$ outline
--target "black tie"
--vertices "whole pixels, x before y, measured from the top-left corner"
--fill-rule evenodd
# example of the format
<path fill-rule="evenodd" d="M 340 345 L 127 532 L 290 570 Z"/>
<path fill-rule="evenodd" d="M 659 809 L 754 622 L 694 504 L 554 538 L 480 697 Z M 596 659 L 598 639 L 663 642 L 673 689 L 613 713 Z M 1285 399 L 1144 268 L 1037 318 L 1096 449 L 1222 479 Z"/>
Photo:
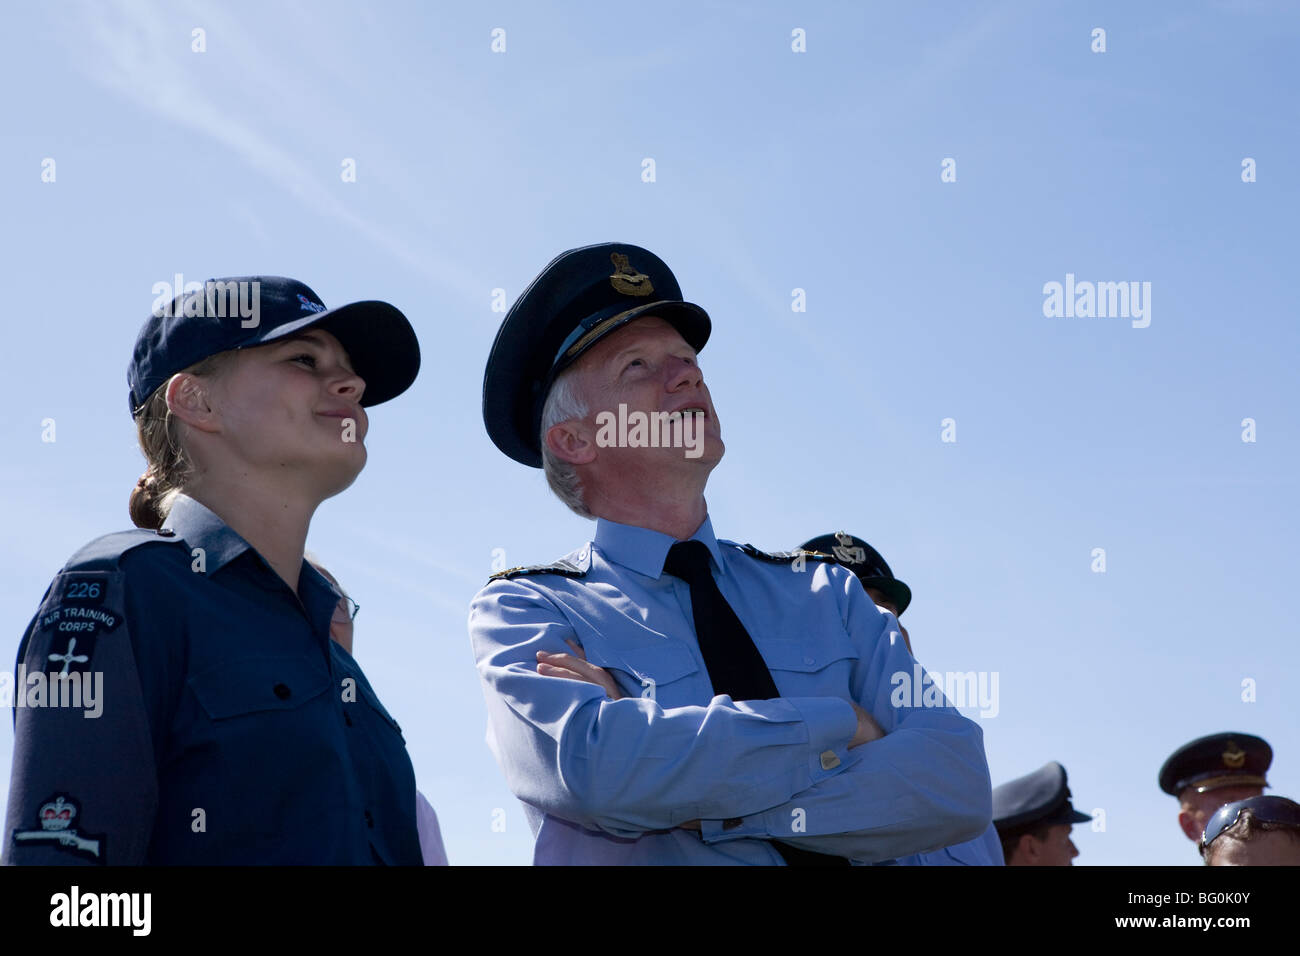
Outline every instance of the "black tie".
<path fill-rule="evenodd" d="M 664 565 L 665 572 L 688 583 L 697 640 L 715 695 L 728 695 L 734 700 L 761 700 L 777 698 L 780 694 L 762 657 L 742 624 L 718 588 L 710 570 L 708 547 L 701 542 L 693 540 L 673 544 Z M 840 866 L 849 864 L 846 859 L 796 848 L 774 841 L 773 845 L 790 866 Z"/>
<path fill-rule="evenodd" d="M 715 694 L 731 696 L 733 700 L 761 700 L 779 697 L 779 692 L 765 663 L 747 632 L 718 588 L 709 567 L 709 550 L 702 542 L 692 540 L 675 544 L 670 548 L 663 571 L 688 582 L 697 639 Z"/>

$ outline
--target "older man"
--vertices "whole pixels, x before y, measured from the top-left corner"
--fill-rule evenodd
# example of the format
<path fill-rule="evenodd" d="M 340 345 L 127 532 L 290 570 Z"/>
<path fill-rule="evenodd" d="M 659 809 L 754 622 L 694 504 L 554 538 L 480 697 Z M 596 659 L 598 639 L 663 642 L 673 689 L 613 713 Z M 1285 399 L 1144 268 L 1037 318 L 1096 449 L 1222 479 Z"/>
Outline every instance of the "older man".
<path fill-rule="evenodd" d="M 676 279 L 661 259 L 635 245 L 605 244 L 571 250 L 553 260 L 511 308 L 494 343 L 484 382 L 484 418 L 490 438 L 513 460 L 544 469 L 551 487 L 574 512 L 597 520 L 594 539 L 555 563 L 496 574 L 473 600 L 468 625 L 489 712 L 489 743 L 535 831 L 535 863 L 762 864 L 828 865 L 885 860 L 978 836 L 991 816 L 991 790 L 980 728 L 950 707 L 891 707 L 889 675 L 912 667 L 905 646 L 847 570 L 803 553 L 775 555 L 714 537 L 703 492 L 724 452 L 718 416 L 696 360 L 712 329 L 705 310 L 683 301 Z M 588 664 L 613 678 L 609 691 L 581 669 Z"/>
<path fill-rule="evenodd" d="M 1266 775 L 1273 757 L 1271 746 L 1259 736 L 1237 732 L 1223 732 L 1202 737 L 1181 746 L 1162 765 L 1158 777 L 1160 789 L 1179 800 L 1178 825 L 1185 835 L 1194 844 L 1199 845 L 1207 825 L 1217 810 L 1226 804 L 1259 796 L 1268 785 Z"/>

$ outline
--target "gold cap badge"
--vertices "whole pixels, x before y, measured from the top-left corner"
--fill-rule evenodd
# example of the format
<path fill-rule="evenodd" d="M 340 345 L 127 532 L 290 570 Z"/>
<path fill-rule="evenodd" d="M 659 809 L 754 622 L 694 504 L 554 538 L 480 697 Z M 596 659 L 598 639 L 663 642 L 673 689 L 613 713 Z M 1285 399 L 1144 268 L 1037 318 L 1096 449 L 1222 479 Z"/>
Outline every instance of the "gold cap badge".
<path fill-rule="evenodd" d="M 1230 740 L 1228 744 L 1228 749 L 1221 754 L 1225 767 L 1234 769 L 1241 768 L 1244 764 L 1245 759 L 1247 755 L 1245 751 L 1241 750 L 1235 741 Z"/>
<path fill-rule="evenodd" d="M 653 286 L 648 276 L 638 271 L 629 264 L 628 257 L 620 253 L 611 253 L 611 260 L 617 271 L 609 278 L 614 289 L 622 294 L 640 297 L 651 295 L 654 291 Z"/>

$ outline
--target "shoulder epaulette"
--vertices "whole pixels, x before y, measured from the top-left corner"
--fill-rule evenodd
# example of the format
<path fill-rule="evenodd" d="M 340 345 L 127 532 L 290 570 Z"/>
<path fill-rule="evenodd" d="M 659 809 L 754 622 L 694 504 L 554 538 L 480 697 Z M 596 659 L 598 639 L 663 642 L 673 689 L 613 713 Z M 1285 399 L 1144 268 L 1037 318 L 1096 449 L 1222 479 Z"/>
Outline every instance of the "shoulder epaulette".
<path fill-rule="evenodd" d="M 749 556 L 775 563 L 789 563 L 800 557 L 807 559 L 835 562 L 834 556 L 828 553 L 798 549 L 787 552 L 769 552 L 761 550 L 748 543 L 739 546 L 741 550 Z"/>
<path fill-rule="evenodd" d="M 63 570 L 116 570 L 122 555 L 135 548 L 148 543 L 174 543 L 183 540 L 170 530 L 158 531 L 150 529 L 137 528 L 105 535 L 90 542 L 73 555 L 65 565 Z"/>
<path fill-rule="evenodd" d="M 492 574 L 489 579 L 490 581 L 511 579 L 516 577 L 543 574 L 555 574 L 572 578 L 579 578 L 585 576 L 586 570 L 566 560 L 560 560 L 550 564 L 514 567 Z"/>

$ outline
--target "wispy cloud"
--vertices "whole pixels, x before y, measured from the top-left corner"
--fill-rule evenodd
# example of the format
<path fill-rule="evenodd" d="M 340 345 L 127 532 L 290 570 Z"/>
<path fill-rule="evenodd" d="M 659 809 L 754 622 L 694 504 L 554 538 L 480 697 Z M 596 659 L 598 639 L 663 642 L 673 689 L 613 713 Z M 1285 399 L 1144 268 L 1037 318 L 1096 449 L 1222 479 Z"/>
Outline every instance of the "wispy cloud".
<path fill-rule="evenodd" d="M 334 220 L 417 273 L 474 302 L 482 297 L 481 285 L 469 281 L 469 271 L 440 257 L 428 244 L 394 230 L 390 223 L 382 227 L 351 209 L 326 182 L 326 177 L 258 126 L 254 117 L 328 115 L 329 86 L 304 86 L 301 74 L 291 75 L 281 63 L 312 63 L 306 50 L 301 58 L 257 50 L 257 30 L 250 24 L 234 22 L 216 5 L 190 4 L 179 17 L 176 9 L 128 2 L 88 3 L 62 9 L 77 25 L 64 30 L 70 61 L 93 81 L 184 130 L 201 135 L 231 151 L 271 183 L 315 213 Z M 190 27 L 183 23 L 204 24 L 210 36 L 227 45 L 223 51 L 239 68 L 221 73 L 234 86 L 220 90 L 209 77 L 211 73 L 184 67 Z M 274 111 L 265 109 L 268 94 L 276 98 Z M 241 100 L 247 100 L 247 109 L 235 108 Z"/>

